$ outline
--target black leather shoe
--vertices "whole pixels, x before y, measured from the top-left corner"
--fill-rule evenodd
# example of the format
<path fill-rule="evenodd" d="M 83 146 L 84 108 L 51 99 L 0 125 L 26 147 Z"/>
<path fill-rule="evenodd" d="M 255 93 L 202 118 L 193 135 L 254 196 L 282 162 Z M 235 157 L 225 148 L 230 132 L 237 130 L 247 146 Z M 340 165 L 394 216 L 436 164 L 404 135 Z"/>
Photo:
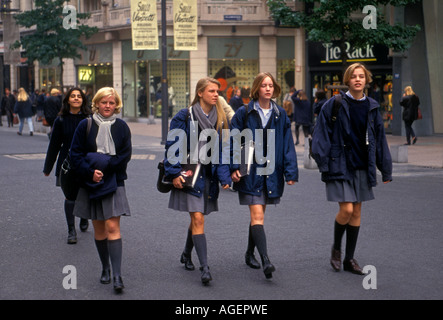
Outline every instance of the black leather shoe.
<path fill-rule="evenodd" d="M 203 267 L 200 267 L 201 275 L 201 281 L 204 285 L 208 285 L 210 283 L 208 282 L 212 280 L 212 277 L 209 271 L 209 267 L 207 266 Z"/>
<path fill-rule="evenodd" d="M 114 284 L 114 291 L 117 293 L 122 293 L 122 292 L 124 288 L 123 282 L 121 276 L 118 276 L 113 278 Z"/>
<path fill-rule="evenodd" d="M 68 234 L 67 243 L 70 244 L 76 244 L 77 242 L 77 237 L 76 231 L 74 226 L 70 226 L 69 228 L 68 226 Z"/>
<path fill-rule="evenodd" d="M 352 259 L 348 260 L 344 260 L 343 263 L 343 269 L 352 273 L 360 275 L 364 275 L 363 271 L 360 267 L 355 259 Z"/>
<path fill-rule="evenodd" d="M 184 264 L 186 270 L 190 270 L 191 271 L 195 269 L 195 267 L 191 259 L 191 254 L 189 254 L 189 255 L 183 252 L 180 259 L 180 262 Z"/>
<path fill-rule="evenodd" d="M 85 219 L 81 218 L 80 220 L 79 227 L 82 232 L 86 232 L 89 226 L 89 223 L 87 219 Z"/>
<path fill-rule="evenodd" d="M 245 263 L 250 267 L 254 269 L 260 269 L 260 265 L 258 261 L 256 259 L 254 255 L 254 253 L 248 252 L 246 252 L 245 257 Z"/>
<path fill-rule="evenodd" d="M 336 272 L 340 271 L 341 267 L 341 254 L 340 250 L 337 250 L 332 247 L 330 262 L 330 263 L 332 267 Z"/>
<path fill-rule="evenodd" d="M 109 269 L 106 269 L 102 270 L 102 273 L 100 279 L 100 283 L 105 284 L 109 284 L 111 282 L 110 271 Z"/>
<path fill-rule="evenodd" d="M 261 256 L 263 271 L 265 275 L 266 279 L 268 279 L 272 278 L 272 272 L 276 271 L 275 270 L 275 268 L 266 255 L 261 255 Z"/>

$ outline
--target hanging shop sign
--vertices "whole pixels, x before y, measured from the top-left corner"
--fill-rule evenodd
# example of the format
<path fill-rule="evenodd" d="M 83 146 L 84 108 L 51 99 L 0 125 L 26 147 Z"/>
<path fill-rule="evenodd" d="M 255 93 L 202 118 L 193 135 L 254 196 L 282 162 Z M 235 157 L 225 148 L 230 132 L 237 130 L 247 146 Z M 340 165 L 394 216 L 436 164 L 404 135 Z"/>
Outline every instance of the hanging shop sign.
<path fill-rule="evenodd" d="M 375 44 L 373 45 L 367 45 L 361 48 L 354 47 L 348 42 L 345 43 L 346 59 L 346 63 L 361 62 L 368 64 L 389 64 L 389 51 L 387 47 Z M 309 66 L 315 66 L 337 64 L 342 64 L 341 48 L 337 42 L 321 44 L 323 43 L 314 42 L 308 44 L 309 52 Z"/>
<path fill-rule="evenodd" d="M 197 0 L 173 0 L 173 16 L 174 38 L 174 50 L 178 51 L 183 50 L 197 50 Z"/>
<path fill-rule="evenodd" d="M 158 39 L 158 30 L 157 11 L 156 0 L 131 0 L 131 18 L 132 40 L 132 50 L 156 50 L 159 48 Z"/>
<path fill-rule="evenodd" d="M 79 66 L 78 69 L 78 82 L 83 85 L 92 84 L 95 82 L 95 69 L 94 67 L 86 66 Z"/>

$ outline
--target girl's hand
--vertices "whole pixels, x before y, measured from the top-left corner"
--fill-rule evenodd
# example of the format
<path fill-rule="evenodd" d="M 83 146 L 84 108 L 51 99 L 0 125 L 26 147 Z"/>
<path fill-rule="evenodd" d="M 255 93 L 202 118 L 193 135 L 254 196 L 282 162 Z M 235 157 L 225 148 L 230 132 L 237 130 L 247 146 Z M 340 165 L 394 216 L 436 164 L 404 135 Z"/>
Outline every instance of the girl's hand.
<path fill-rule="evenodd" d="M 173 179 L 173 186 L 178 189 L 182 189 L 183 187 L 183 185 L 181 184 L 185 183 L 185 179 L 181 176 L 179 176 Z"/>
<path fill-rule="evenodd" d="M 94 173 L 93 178 L 92 180 L 97 183 L 99 183 L 103 178 L 103 173 L 99 170 L 95 170 Z"/>
<path fill-rule="evenodd" d="M 235 182 L 239 182 L 241 177 L 239 170 L 235 170 L 237 171 L 232 172 L 231 177 L 232 181 Z"/>
<path fill-rule="evenodd" d="M 287 181 L 287 184 L 289 185 L 293 185 L 297 182 L 292 180 L 291 181 Z"/>

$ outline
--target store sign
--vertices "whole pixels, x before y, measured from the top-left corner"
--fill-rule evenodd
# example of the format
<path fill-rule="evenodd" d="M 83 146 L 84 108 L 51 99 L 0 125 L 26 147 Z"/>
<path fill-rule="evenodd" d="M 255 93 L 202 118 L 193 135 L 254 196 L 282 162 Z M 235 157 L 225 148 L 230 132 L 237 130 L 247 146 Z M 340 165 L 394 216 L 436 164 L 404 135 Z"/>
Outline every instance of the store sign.
<path fill-rule="evenodd" d="M 157 9 L 156 0 L 131 0 L 131 18 L 132 40 L 132 46 L 133 50 L 156 50 L 159 48 L 158 41 L 158 32 Z"/>
<path fill-rule="evenodd" d="M 198 29 L 197 20 L 198 20 L 197 13 L 197 0 L 174 0 L 173 3 L 173 17 L 174 39 L 174 50 L 178 51 L 183 50 L 197 50 L 197 33 Z"/>
<path fill-rule="evenodd" d="M 79 66 L 78 69 L 78 80 L 80 84 L 93 84 L 95 81 L 95 70 L 93 67 L 83 66 Z"/>
<path fill-rule="evenodd" d="M 373 63 L 382 64 L 389 64 L 388 49 L 381 45 L 367 45 L 362 48 L 353 48 L 349 42 L 345 42 L 346 58 L 347 63 L 361 62 L 369 64 Z M 341 48 L 337 42 L 324 44 L 318 43 L 309 43 L 309 65 L 313 66 L 331 64 L 342 64 Z"/>

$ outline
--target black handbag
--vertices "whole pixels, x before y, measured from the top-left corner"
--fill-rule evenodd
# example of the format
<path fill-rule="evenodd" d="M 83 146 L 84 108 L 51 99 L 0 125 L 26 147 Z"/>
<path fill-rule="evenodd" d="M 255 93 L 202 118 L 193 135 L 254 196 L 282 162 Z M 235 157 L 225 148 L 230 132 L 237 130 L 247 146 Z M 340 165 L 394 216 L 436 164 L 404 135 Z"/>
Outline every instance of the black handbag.
<path fill-rule="evenodd" d="M 165 174 L 165 170 L 163 161 L 161 161 L 158 163 L 159 175 L 158 173 L 157 187 L 158 191 L 162 193 L 167 193 L 171 191 L 173 187 L 174 186 L 170 183 L 165 183 L 164 180 Z"/>
<path fill-rule="evenodd" d="M 80 183 L 78 179 L 78 175 L 76 173 L 72 168 L 70 161 L 70 156 L 68 151 L 68 156 L 64 160 L 61 166 L 60 175 L 60 182 L 61 188 L 67 200 L 75 201 L 77 197 L 78 192 L 80 188 Z M 86 137 L 88 137 L 91 128 L 92 122 L 92 118 L 89 117 L 87 127 L 86 133 Z"/>
<path fill-rule="evenodd" d="M 75 201 L 80 187 L 79 182 L 75 173 L 71 167 L 69 154 L 64 160 L 61 167 L 60 174 L 60 180 L 61 188 L 67 200 Z"/>

